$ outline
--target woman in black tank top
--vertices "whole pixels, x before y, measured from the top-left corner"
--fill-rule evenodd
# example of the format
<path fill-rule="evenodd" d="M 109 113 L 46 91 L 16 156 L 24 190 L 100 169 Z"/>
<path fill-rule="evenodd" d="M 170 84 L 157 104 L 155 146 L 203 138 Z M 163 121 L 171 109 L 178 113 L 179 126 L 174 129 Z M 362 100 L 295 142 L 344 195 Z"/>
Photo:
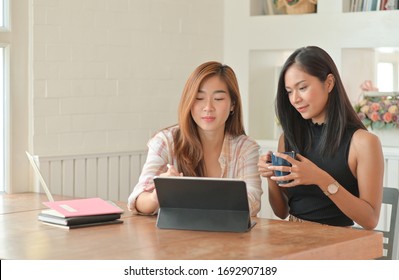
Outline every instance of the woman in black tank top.
<path fill-rule="evenodd" d="M 289 214 L 292 221 L 308 221 L 337 226 L 351 226 L 355 222 L 366 229 L 374 229 L 378 223 L 381 205 L 384 164 L 382 149 L 378 137 L 368 131 L 356 114 L 347 95 L 335 64 L 329 54 L 319 47 L 312 46 L 298 49 L 288 58 L 283 67 L 279 78 L 277 94 L 275 102 L 276 114 L 283 130 L 279 140 L 277 156 L 286 159 L 293 166 L 271 166 L 271 152 L 261 156 L 258 164 L 260 175 L 268 179 L 269 201 L 275 214 L 284 220 Z M 297 155 L 295 159 L 279 152 L 295 151 Z M 285 176 L 274 176 L 274 170 L 290 172 Z M 276 181 L 291 181 L 281 185 Z"/>

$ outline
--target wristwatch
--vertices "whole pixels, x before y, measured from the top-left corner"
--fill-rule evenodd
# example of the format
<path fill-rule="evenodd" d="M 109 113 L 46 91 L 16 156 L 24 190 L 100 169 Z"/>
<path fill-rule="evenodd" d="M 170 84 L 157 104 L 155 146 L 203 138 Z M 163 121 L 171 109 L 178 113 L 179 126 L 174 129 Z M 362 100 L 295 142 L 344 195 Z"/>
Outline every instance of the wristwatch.
<path fill-rule="evenodd" d="M 332 183 L 327 186 L 327 191 L 324 191 L 324 193 L 327 197 L 328 196 L 332 195 L 338 192 L 339 186 L 336 181 Z"/>

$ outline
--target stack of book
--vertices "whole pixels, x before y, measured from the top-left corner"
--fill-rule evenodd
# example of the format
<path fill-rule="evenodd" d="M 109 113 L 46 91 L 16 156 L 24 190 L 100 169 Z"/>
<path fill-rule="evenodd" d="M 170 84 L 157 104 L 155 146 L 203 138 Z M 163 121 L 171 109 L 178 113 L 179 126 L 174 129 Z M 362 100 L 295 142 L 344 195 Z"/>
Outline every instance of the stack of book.
<path fill-rule="evenodd" d="M 51 209 L 42 210 L 38 216 L 38 220 L 47 225 L 70 229 L 93 226 L 114 224 L 123 223 L 120 219 L 123 210 L 111 202 L 106 201 L 100 198 L 89 198 L 85 199 L 79 199 L 48 202 L 43 203 Z"/>

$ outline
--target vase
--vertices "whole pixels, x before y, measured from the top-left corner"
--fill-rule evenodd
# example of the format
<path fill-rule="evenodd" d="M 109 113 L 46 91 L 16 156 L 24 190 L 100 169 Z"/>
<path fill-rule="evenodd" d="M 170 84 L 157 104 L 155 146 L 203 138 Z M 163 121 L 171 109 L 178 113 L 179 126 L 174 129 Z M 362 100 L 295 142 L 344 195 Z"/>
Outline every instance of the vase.
<path fill-rule="evenodd" d="M 391 147 L 399 147 L 399 129 L 397 128 L 393 128 L 391 129 L 377 129 L 371 130 L 369 131 L 378 136 L 381 142 L 382 146 Z"/>

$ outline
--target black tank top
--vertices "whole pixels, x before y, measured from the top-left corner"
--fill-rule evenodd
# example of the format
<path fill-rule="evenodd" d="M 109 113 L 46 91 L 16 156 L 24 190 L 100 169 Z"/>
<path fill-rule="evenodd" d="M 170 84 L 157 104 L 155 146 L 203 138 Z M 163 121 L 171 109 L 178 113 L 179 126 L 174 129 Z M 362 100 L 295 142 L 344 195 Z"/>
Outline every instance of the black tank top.
<path fill-rule="evenodd" d="M 288 202 L 290 209 L 290 214 L 302 219 L 335 226 L 350 226 L 354 224 L 352 220 L 345 215 L 323 192 L 317 185 L 300 185 L 292 188 L 287 188 L 286 192 L 288 196 Z M 322 159 L 316 148 L 322 132 L 323 125 L 311 125 L 311 129 L 313 134 L 313 141 L 311 150 L 308 152 L 303 152 L 303 155 L 329 174 L 343 187 L 355 196 L 359 197 L 359 192 L 357 179 L 353 176 L 348 164 L 349 149 L 351 140 L 356 128 L 347 128 L 337 152 L 333 157 L 323 158 Z"/>

